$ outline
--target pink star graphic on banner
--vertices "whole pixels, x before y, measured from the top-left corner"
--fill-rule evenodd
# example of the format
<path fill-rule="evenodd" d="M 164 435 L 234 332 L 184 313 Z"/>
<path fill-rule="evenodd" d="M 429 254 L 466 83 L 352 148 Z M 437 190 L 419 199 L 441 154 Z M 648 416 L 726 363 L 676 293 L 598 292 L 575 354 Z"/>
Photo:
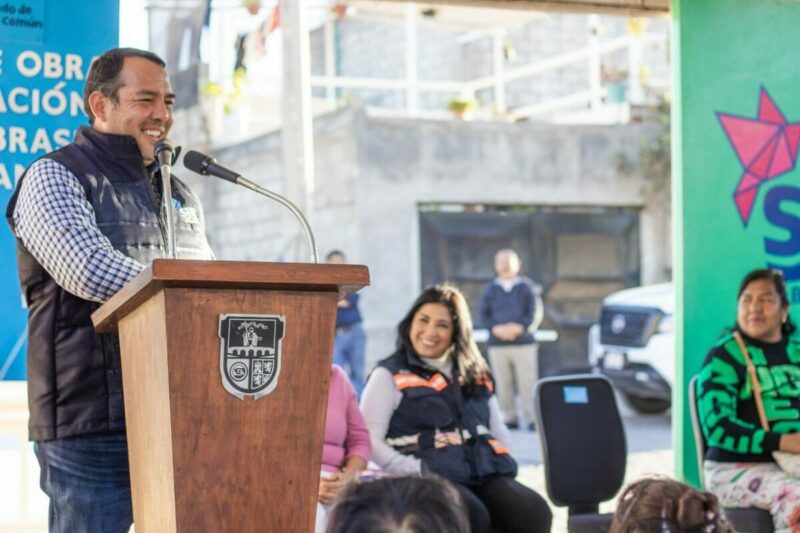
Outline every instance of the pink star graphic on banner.
<path fill-rule="evenodd" d="M 742 221 L 746 226 L 750 217 L 759 186 L 766 181 L 776 178 L 794 169 L 797 160 L 798 148 L 800 141 L 800 123 L 789 123 L 763 86 L 760 92 L 757 118 L 750 118 L 718 112 L 718 117 L 725 132 L 745 171 L 735 190 L 733 197 Z"/>

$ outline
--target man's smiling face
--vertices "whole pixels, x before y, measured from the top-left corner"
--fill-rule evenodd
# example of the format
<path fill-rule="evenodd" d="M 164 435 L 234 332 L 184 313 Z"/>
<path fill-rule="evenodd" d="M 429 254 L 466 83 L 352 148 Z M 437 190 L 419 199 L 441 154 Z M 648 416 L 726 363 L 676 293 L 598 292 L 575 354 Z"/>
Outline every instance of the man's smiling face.
<path fill-rule="evenodd" d="M 174 95 L 165 69 L 152 61 L 139 57 L 126 57 L 119 76 L 120 84 L 115 100 L 98 92 L 93 109 L 95 116 L 94 127 L 100 131 L 106 133 L 132 136 L 136 141 L 145 164 L 149 164 L 154 161 L 154 144 L 167 136 L 173 123 L 173 111 Z"/>

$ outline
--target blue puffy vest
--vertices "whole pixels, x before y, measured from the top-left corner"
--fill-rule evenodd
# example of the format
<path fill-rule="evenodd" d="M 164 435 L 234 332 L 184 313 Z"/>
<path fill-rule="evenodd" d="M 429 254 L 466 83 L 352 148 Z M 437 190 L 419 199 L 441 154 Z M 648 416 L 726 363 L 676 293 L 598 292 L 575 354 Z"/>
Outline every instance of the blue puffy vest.
<path fill-rule="evenodd" d="M 490 410 L 488 403 L 494 389 L 490 375 L 470 386 L 463 384 L 455 367 L 452 379 L 424 364 L 416 354 L 401 349 L 378 364 L 391 372 L 396 386 L 402 394 L 402 398 L 390 421 L 385 441 L 401 453 L 410 454 L 422 460 L 424 471 L 432 472 L 454 482 L 465 484 L 480 484 L 487 478 L 499 475 L 516 476 L 517 464 L 502 444 L 489 433 Z"/>
<path fill-rule="evenodd" d="M 29 408 L 30 412 L 29 435 L 31 440 L 48 440 L 89 433 L 121 431 L 125 430 L 119 344 L 117 334 L 95 334 L 90 316 L 100 305 L 80 298 L 61 288 L 18 239 L 17 256 L 21 289 L 29 307 L 27 370 Z M 94 211 L 98 227 L 118 251 L 148 266 L 153 259 L 166 256 L 165 238 L 160 218 L 160 200 L 157 187 L 158 171 L 152 177 L 144 165 L 134 138 L 129 136 L 105 134 L 89 127 L 80 127 L 73 143 L 45 156 L 68 168 L 79 180 Z M 182 182 L 172 178 L 174 204 L 178 206 L 176 221 L 176 240 L 179 257 L 189 259 L 210 259 L 208 245 L 202 229 L 199 199 Z M 13 230 L 13 213 L 24 174 L 9 203 L 6 215 Z"/>

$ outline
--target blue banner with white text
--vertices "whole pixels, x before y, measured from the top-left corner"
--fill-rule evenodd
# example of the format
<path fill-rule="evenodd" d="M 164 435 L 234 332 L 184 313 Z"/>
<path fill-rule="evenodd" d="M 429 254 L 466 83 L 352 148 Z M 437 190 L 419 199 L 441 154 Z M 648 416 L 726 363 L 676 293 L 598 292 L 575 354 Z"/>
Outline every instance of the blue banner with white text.
<path fill-rule="evenodd" d="M 92 2 L 81 0 L 0 0 L 0 206 L 4 212 L 17 180 L 32 161 L 70 142 L 76 129 L 87 122 L 83 109 L 83 86 L 92 58 L 117 45 L 119 32 L 119 0 Z M 15 241 L 6 223 L 0 230 L 0 359 L 0 380 L 25 380 L 26 313 L 19 290 L 15 251 Z"/>

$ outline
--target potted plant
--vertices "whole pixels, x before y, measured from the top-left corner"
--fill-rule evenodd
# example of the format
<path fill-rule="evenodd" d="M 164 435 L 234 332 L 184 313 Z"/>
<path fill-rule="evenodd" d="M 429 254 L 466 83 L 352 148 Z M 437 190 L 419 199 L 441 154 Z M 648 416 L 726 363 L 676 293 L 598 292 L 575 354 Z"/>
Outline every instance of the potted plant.
<path fill-rule="evenodd" d="M 477 107 L 477 103 L 473 100 L 459 96 L 451 99 L 447 104 L 447 108 L 452 114 L 458 118 L 462 118 L 467 113 Z"/>
<path fill-rule="evenodd" d="M 620 103 L 626 101 L 629 74 L 627 69 L 602 64 L 601 69 L 601 81 L 606 90 L 606 101 L 610 103 Z"/>
<path fill-rule="evenodd" d="M 242 0 L 242 4 L 247 10 L 251 15 L 257 15 L 261 7 L 262 0 Z"/>

